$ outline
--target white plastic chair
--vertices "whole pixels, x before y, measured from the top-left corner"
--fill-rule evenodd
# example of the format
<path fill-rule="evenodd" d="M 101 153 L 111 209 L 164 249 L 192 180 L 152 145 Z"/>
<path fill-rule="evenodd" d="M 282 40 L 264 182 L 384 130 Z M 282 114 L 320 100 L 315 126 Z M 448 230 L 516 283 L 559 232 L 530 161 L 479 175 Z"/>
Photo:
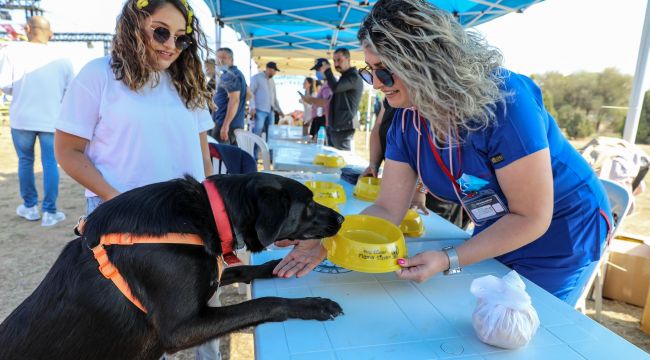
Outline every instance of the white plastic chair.
<path fill-rule="evenodd" d="M 270 154 L 268 146 L 264 140 L 259 136 L 248 131 L 241 129 L 236 129 L 234 131 L 238 147 L 242 149 L 247 152 L 255 158 L 255 145 L 257 145 L 261 150 L 262 157 L 264 170 L 270 170 Z"/>
<path fill-rule="evenodd" d="M 575 308 L 584 314 L 586 310 L 586 301 L 592 287 L 594 288 L 593 297 L 595 301 L 596 317 L 597 322 L 601 320 L 602 302 L 602 292 L 605 272 L 609 256 L 609 247 L 606 245 L 603 250 L 600 260 L 591 264 L 586 271 L 589 275 L 589 279 L 586 283 L 581 294 L 576 303 Z M 605 189 L 610 203 L 612 213 L 615 218 L 611 235 L 613 239 L 622 222 L 629 211 L 632 203 L 632 196 L 624 186 L 610 180 L 601 178 L 601 182 Z"/>

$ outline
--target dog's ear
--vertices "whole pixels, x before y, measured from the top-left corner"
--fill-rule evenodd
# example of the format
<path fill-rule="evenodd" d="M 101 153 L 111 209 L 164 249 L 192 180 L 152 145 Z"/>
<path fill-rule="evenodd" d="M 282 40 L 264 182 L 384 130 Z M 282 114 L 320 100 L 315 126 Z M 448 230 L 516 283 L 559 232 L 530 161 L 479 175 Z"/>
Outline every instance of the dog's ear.
<path fill-rule="evenodd" d="M 283 190 L 272 187 L 263 187 L 257 191 L 257 205 L 258 211 L 255 225 L 255 229 L 258 238 L 262 246 L 266 247 L 277 240 L 289 213 L 289 199 Z"/>

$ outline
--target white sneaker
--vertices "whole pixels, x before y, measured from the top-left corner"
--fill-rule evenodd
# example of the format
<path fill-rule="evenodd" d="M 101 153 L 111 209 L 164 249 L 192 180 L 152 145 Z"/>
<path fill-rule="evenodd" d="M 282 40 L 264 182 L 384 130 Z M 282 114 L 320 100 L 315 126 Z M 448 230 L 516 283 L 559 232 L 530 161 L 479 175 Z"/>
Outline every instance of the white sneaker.
<path fill-rule="evenodd" d="M 43 213 L 42 226 L 52 226 L 61 221 L 65 220 L 65 215 L 63 212 L 57 211 L 56 213 L 52 213 L 46 212 Z"/>
<path fill-rule="evenodd" d="M 28 208 L 23 205 L 25 204 L 22 204 L 17 207 L 16 211 L 17 215 L 22 217 L 28 220 L 33 221 L 40 219 L 41 217 L 38 210 L 38 206 L 36 205 L 33 206 Z"/>

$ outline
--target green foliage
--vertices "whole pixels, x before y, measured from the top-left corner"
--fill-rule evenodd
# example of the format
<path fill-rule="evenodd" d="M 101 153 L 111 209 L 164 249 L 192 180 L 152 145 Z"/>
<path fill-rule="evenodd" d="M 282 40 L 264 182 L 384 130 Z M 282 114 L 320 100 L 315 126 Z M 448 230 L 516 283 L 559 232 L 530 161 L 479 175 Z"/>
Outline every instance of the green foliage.
<path fill-rule="evenodd" d="M 621 73 L 617 69 L 609 68 L 599 73 L 582 72 L 566 75 L 556 72 L 551 72 L 530 76 L 541 87 L 545 106 L 568 136 L 575 137 L 587 136 L 594 132 L 620 132 L 620 127 L 625 118 L 626 110 L 610 107 L 627 107 L 632 84 L 632 77 Z"/>

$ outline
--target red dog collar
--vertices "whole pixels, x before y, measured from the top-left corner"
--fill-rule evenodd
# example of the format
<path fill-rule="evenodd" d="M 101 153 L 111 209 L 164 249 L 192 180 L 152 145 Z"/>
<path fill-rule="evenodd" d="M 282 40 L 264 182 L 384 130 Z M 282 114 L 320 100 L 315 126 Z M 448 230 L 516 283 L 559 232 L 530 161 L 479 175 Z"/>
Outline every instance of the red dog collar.
<path fill-rule="evenodd" d="M 202 182 L 207 193 L 219 237 L 221 242 L 222 256 L 225 263 L 229 266 L 242 264 L 241 260 L 237 257 L 233 248 L 234 240 L 232 228 L 229 219 L 223 200 L 214 182 L 206 180 Z"/>

